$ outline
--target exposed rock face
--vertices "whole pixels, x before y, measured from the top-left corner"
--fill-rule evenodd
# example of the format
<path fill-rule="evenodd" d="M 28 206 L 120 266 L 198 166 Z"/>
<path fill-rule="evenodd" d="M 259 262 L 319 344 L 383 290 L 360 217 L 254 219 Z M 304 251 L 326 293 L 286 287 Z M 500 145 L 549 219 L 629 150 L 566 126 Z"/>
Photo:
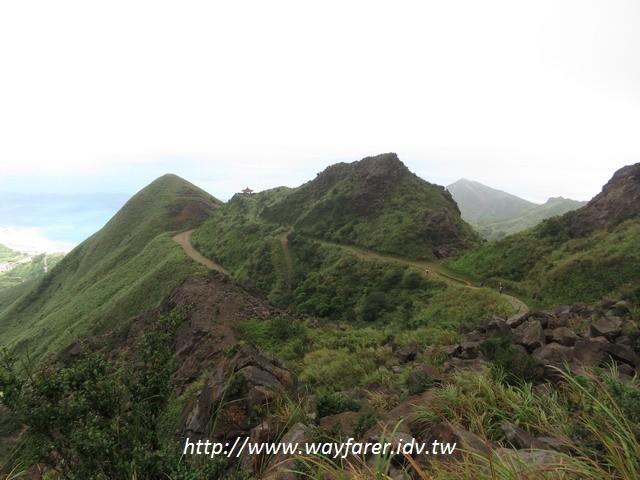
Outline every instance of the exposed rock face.
<path fill-rule="evenodd" d="M 430 445 L 433 441 L 437 441 L 451 444 L 456 442 L 456 450 L 453 455 L 456 459 L 461 450 L 478 454 L 485 456 L 489 456 L 493 450 L 497 445 L 487 441 L 476 435 L 458 426 L 448 423 L 440 423 L 431 427 L 424 436 L 426 443 Z"/>
<path fill-rule="evenodd" d="M 558 369 L 596 366 L 616 363 L 619 373 L 632 377 L 640 367 L 640 355 L 632 349 L 629 337 L 622 335 L 626 325 L 634 326 L 632 322 L 616 316 L 627 307 L 621 302 L 607 300 L 592 308 L 582 304 L 560 306 L 548 311 L 527 312 L 504 320 L 495 318 L 482 322 L 479 326 L 463 335 L 458 345 L 447 346 L 447 353 L 451 358 L 445 361 L 443 372 L 447 373 L 453 370 L 466 369 L 481 370 L 490 364 L 482 353 L 483 345 L 488 339 L 508 338 L 513 357 L 532 355 L 538 365 L 537 379 L 555 382 L 561 380 L 562 376 Z M 586 320 L 590 322 L 588 332 L 577 333 L 571 325 L 584 324 Z"/>
<path fill-rule="evenodd" d="M 548 337 L 548 341 L 556 343 L 565 346 L 573 346 L 578 338 L 577 334 L 569 328 L 565 327 L 559 327 L 552 330 L 550 335 Z"/>
<path fill-rule="evenodd" d="M 167 311 L 185 308 L 187 312 L 187 318 L 177 337 L 174 349 L 178 362 L 177 381 L 178 390 L 182 389 L 184 385 L 198 378 L 200 374 L 215 365 L 223 354 L 238 343 L 238 339 L 233 329 L 235 325 L 249 318 L 265 319 L 275 316 L 287 316 L 284 312 L 280 311 L 264 300 L 253 295 L 221 273 L 213 271 L 207 273 L 192 275 L 186 278 L 172 290 L 167 301 L 155 308 L 147 311 L 134 319 L 132 323 L 134 331 L 144 331 L 147 325 L 156 321 L 158 317 Z"/>
<path fill-rule="evenodd" d="M 622 319 L 615 317 L 610 318 L 606 317 L 602 317 L 597 320 L 591 324 L 590 328 L 590 332 L 592 337 L 597 337 L 601 336 L 606 337 L 609 339 L 613 339 L 621 334 L 622 328 Z"/>
<path fill-rule="evenodd" d="M 522 345 L 530 351 L 531 351 L 545 344 L 545 337 L 543 328 L 541 322 L 537 320 L 529 320 L 524 323 L 515 329 L 514 334 L 514 342 L 518 344 Z"/>
<path fill-rule="evenodd" d="M 401 364 L 407 363 L 411 361 L 415 360 L 418 352 L 418 347 L 413 341 L 407 345 L 401 348 L 395 352 L 396 357 Z"/>
<path fill-rule="evenodd" d="M 557 343 L 549 343 L 535 350 L 532 355 L 541 365 L 550 365 L 560 367 L 566 363 L 570 363 L 573 359 L 573 349 L 574 348 Z"/>
<path fill-rule="evenodd" d="M 295 459 L 292 454 L 284 454 L 280 452 L 268 461 L 270 466 L 261 478 L 268 480 L 294 480 L 300 478 L 295 472 L 297 471 Z M 287 444 L 302 444 L 311 441 L 311 436 L 310 429 L 301 423 L 297 423 L 282 437 L 281 442 Z"/>
<path fill-rule="evenodd" d="M 530 448 L 544 449 L 546 445 L 524 430 L 507 421 L 503 421 L 500 426 L 505 434 L 507 441 L 517 449 L 532 449 Z"/>
<path fill-rule="evenodd" d="M 201 437 L 207 434 L 211 425 L 215 424 L 212 433 L 212 437 L 219 440 L 224 440 L 247 434 L 251 430 L 250 418 L 256 407 L 262 407 L 275 398 L 277 394 L 293 387 L 293 377 L 281 362 L 269 358 L 249 345 L 243 345 L 232 359 L 221 362 L 208 377 L 202 390 L 188 403 L 183 412 L 180 428 L 184 437 Z"/>
<path fill-rule="evenodd" d="M 627 219 L 640 217 L 640 163 L 624 167 L 617 171 L 608 183 L 603 187 L 602 192 L 592 199 L 585 207 L 565 215 L 563 219 L 573 237 L 580 237 L 585 236 L 597 230 L 606 228 L 617 224 Z"/>

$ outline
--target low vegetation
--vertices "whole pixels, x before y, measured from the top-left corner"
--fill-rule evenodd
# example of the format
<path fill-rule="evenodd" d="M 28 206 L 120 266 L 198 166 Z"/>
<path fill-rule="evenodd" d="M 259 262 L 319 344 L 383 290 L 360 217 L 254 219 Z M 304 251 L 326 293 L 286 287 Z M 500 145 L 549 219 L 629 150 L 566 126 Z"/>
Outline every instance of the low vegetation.
<path fill-rule="evenodd" d="M 584 238 L 570 238 L 563 223 L 558 219 L 549 219 L 533 230 L 508 237 L 496 242 L 488 243 L 448 264 L 451 269 L 483 280 L 486 284 L 495 285 L 501 282 L 513 291 L 518 292 L 522 297 L 532 299 L 534 305 L 547 306 L 562 303 L 569 304 L 579 302 L 593 303 L 607 296 L 615 297 L 623 295 L 640 282 L 640 250 L 636 247 L 640 242 L 640 224 L 634 220 L 621 223 L 610 230 L 598 231 Z"/>

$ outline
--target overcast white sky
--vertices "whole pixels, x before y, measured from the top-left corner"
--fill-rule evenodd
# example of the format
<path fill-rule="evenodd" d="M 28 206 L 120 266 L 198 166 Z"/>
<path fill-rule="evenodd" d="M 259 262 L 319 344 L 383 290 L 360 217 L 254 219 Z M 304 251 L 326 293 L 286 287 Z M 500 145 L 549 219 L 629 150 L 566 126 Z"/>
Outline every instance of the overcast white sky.
<path fill-rule="evenodd" d="M 640 1 L 457 1 L 383 2 L 367 1 L 153 2 L 25 1 L 0 3 L 0 191 L 117 191 L 133 193 L 164 172 L 178 173 L 223 200 L 247 185 L 257 190 L 284 184 L 296 187 L 330 164 L 393 150 L 419 176 L 445 186 L 463 176 L 538 202 L 559 195 L 585 200 L 596 194 L 617 168 L 640 161 Z"/>

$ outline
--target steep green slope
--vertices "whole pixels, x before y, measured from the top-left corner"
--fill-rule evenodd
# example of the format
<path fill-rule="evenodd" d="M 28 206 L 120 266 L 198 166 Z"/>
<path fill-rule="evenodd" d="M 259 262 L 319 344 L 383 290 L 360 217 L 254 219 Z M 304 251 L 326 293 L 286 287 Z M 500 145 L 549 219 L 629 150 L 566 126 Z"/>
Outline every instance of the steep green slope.
<path fill-rule="evenodd" d="M 220 202 L 193 185 L 174 175 L 164 175 L 136 194 L 103 228 L 80 245 L 69 254 L 27 293 L 0 314 L 0 344 L 23 349 L 27 347 L 33 358 L 57 350 L 78 336 L 123 327 L 131 316 L 162 299 L 174 283 L 185 275 L 202 268 L 188 258 L 177 244 L 171 240 L 170 233 L 196 227 L 216 209 Z"/>
<path fill-rule="evenodd" d="M 618 171 L 600 194 L 582 208 L 559 217 L 550 218 L 531 230 L 511 236 L 499 241 L 486 244 L 448 264 L 450 268 L 492 283 L 502 282 L 526 295 L 535 296 L 544 306 L 555 303 L 592 302 L 609 295 L 616 296 L 634 291 L 640 283 L 640 204 L 640 163 Z"/>
<path fill-rule="evenodd" d="M 429 183 L 410 172 L 395 154 L 390 153 L 367 158 L 350 164 L 342 163 L 328 167 L 313 180 L 303 185 L 264 210 L 263 218 L 277 224 L 294 226 L 297 232 L 331 241 L 362 246 L 376 251 L 415 258 L 428 259 L 449 256 L 477 244 L 478 238 L 472 228 L 462 220 L 456 204 L 443 187 Z"/>

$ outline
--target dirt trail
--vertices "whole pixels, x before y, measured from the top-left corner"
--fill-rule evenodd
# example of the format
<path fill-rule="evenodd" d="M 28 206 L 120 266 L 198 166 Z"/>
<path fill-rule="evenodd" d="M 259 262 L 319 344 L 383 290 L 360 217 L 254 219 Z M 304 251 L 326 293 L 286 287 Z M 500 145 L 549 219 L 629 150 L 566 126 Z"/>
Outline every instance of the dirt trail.
<path fill-rule="evenodd" d="M 479 289 L 480 287 L 474 285 L 469 281 L 454 276 L 444 271 L 440 264 L 433 262 L 410 260 L 397 257 L 384 255 L 373 251 L 349 245 L 340 244 L 312 237 L 307 237 L 321 244 L 341 248 L 349 251 L 361 258 L 370 260 L 372 259 L 392 263 L 416 267 L 426 274 L 436 276 L 449 283 L 461 284 L 473 289 Z M 518 314 L 526 312 L 529 310 L 528 306 L 518 298 L 504 293 L 500 295 L 513 306 Z"/>
<path fill-rule="evenodd" d="M 278 237 L 281 245 L 285 261 L 285 265 L 287 270 L 287 283 L 288 291 L 291 292 L 291 283 L 293 275 L 294 264 L 293 263 L 293 258 L 290 251 L 288 243 L 288 235 L 293 232 L 293 227 L 292 227 L 284 233 Z"/>
<path fill-rule="evenodd" d="M 229 276 L 230 272 L 220 265 L 215 263 L 203 256 L 192 247 L 190 240 L 191 236 L 195 229 L 194 229 L 177 234 L 173 238 L 173 240 L 180 244 L 187 255 L 197 262 L 209 268 L 220 272 Z"/>

